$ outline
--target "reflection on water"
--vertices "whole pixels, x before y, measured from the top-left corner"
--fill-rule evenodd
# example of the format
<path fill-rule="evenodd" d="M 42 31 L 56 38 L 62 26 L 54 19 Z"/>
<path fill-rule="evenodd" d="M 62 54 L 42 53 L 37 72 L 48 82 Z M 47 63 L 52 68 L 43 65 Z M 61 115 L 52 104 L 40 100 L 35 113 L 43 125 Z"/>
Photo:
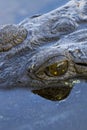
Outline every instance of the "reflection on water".
<path fill-rule="evenodd" d="M 64 85 L 63 83 L 58 85 L 58 82 L 57 85 L 58 86 L 50 87 L 45 88 L 47 87 L 42 88 L 40 87 L 34 89 L 35 88 L 31 88 L 33 89 L 32 91 L 33 93 L 38 95 L 46 99 L 48 99 L 52 101 L 58 101 L 66 99 L 69 95 L 72 89 L 75 85 L 76 84 L 80 84 L 80 80 L 75 79 L 71 80 L 73 79 L 69 80 L 68 80 L 64 82 Z"/>
<path fill-rule="evenodd" d="M 41 97 L 32 93 L 26 89 L 16 89 L 4 91 L 0 91 L 0 130 L 49 130 L 47 129 L 54 130 L 75 130 L 79 129 L 80 130 L 86 130 L 87 126 L 87 97 L 86 99 L 87 94 L 87 90 L 86 83 L 82 82 L 81 84 L 75 84 L 69 96 L 70 97 L 66 100 L 58 102 L 53 102 L 49 100 L 45 100 L 45 98 L 41 98 Z"/>
<path fill-rule="evenodd" d="M 47 99 L 54 101 L 59 101 L 64 99 L 67 98 L 67 97 L 70 93 L 72 88 L 68 86 L 66 87 L 56 87 L 52 88 L 54 87 L 45 88 L 37 90 L 35 90 L 31 91 L 35 94 L 37 94 Z"/>

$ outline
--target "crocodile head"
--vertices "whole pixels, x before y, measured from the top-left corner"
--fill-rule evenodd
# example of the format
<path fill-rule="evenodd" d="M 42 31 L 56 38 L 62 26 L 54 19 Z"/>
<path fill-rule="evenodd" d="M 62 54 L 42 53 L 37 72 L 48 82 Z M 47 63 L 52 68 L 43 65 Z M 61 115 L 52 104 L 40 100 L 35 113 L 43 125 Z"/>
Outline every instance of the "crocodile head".
<path fill-rule="evenodd" d="M 45 45 L 38 47 L 30 53 L 32 54 L 31 57 L 28 58 L 26 64 L 26 70 L 20 79 L 20 83 L 26 86 L 31 86 L 34 88 L 55 87 L 62 87 L 66 86 L 72 87 L 76 80 L 83 78 L 85 79 L 87 75 L 87 49 L 86 51 L 87 45 L 86 41 L 87 39 L 87 31 L 86 29 L 84 30 L 80 30 L 70 34 L 61 39 L 57 42 L 53 43 L 54 44 Z"/>
<path fill-rule="evenodd" d="M 23 75 L 20 81 L 20 84 L 22 81 L 22 85 L 25 81 L 26 83 L 26 87 L 29 83 L 30 86 L 40 87 L 44 87 L 69 86 L 73 86 L 73 84 L 77 79 L 82 77 L 86 77 L 87 73 L 87 69 L 86 64 L 87 64 L 87 60 L 86 55 L 87 57 L 86 50 L 87 30 L 85 29 L 84 29 L 87 25 L 86 22 L 86 18 L 87 18 L 85 13 L 86 11 L 86 5 L 87 5 L 86 1 L 82 0 L 80 1 L 71 1 L 64 6 L 47 14 L 41 16 L 34 19 L 27 19 L 23 21 L 20 25 L 23 25 L 28 31 L 28 36 L 30 33 L 30 42 L 31 48 L 36 48 L 31 52 L 31 55 L 27 61 L 26 69 L 26 73 L 24 74 Z M 73 10 L 74 7 L 74 12 Z M 82 29 L 84 30 L 79 30 Z"/>
<path fill-rule="evenodd" d="M 83 13 L 86 11 L 86 6 L 82 6 L 87 4 L 86 1 L 83 5 L 78 2 L 72 1 L 69 2 L 69 3 L 62 7 L 44 15 L 37 17 L 33 17 L 29 19 L 27 19 L 17 25 L 9 25 L 1 26 L 0 29 L 0 88 L 17 87 L 28 87 L 34 90 L 38 88 L 38 89 L 43 88 L 42 94 L 44 91 L 45 93 L 44 88 L 48 88 L 51 87 L 53 92 L 53 88 L 64 88 L 64 92 L 65 91 L 65 87 L 72 88 L 73 84 L 75 83 L 77 79 L 86 78 L 87 76 L 87 29 L 83 29 L 87 26 L 87 20 L 86 13 Z M 36 93 L 36 91 L 33 92 Z M 74 12 L 73 10 L 74 7 Z"/>
<path fill-rule="evenodd" d="M 31 52 L 27 54 L 27 61 L 25 65 L 26 67 L 26 69 L 20 70 L 21 72 L 23 71 L 22 75 L 18 78 L 17 77 L 17 82 L 16 86 L 27 87 L 31 88 L 33 93 L 37 94 L 45 98 L 52 100 L 61 100 L 67 97 L 70 92 L 72 88 L 75 83 L 82 79 L 86 79 L 87 77 L 87 49 L 86 51 L 87 45 L 87 31 L 86 29 L 84 30 L 80 30 L 68 35 L 61 39 L 57 42 L 47 45 L 45 45 L 38 47 L 34 50 Z"/>

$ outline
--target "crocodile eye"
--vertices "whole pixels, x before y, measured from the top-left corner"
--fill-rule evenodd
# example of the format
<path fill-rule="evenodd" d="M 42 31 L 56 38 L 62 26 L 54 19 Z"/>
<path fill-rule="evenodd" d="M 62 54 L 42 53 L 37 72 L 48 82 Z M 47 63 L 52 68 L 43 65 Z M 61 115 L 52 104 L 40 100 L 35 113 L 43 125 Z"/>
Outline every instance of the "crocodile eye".
<path fill-rule="evenodd" d="M 65 74 L 68 68 L 68 61 L 64 61 L 56 63 L 55 63 L 51 65 L 46 67 L 45 72 L 47 75 L 52 77 L 55 76 L 60 76 Z"/>

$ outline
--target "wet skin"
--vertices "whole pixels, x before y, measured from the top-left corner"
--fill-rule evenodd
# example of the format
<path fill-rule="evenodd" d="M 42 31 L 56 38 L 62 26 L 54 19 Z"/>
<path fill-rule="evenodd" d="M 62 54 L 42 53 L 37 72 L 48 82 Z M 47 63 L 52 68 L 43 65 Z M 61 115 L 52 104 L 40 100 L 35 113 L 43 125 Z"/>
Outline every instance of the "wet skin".
<path fill-rule="evenodd" d="M 85 79 L 86 76 L 87 78 L 87 31 L 86 27 L 87 21 L 87 7 L 86 9 L 87 4 L 86 0 L 74 1 L 73 0 L 61 7 L 46 14 L 40 15 L 42 16 L 37 16 L 26 19 L 17 25 L 4 25 L 0 27 L 0 88 L 4 88 L 25 87 L 29 87 L 30 90 L 35 90 L 54 87 L 55 88 L 59 87 L 65 88 L 69 87 L 72 88 L 74 83 L 79 79 Z M 42 94 L 43 96 L 43 92 L 41 92 Z"/>

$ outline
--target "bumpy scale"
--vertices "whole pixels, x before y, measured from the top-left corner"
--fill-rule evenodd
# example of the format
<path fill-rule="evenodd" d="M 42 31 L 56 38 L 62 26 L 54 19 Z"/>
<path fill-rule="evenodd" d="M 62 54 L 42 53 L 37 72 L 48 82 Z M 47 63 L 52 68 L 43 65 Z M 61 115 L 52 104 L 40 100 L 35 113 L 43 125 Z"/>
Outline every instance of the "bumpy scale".
<path fill-rule="evenodd" d="M 13 47 L 23 42 L 27 36 L 27 30 L 21 26 L 13 25 L 4 25 L 6 26 L 2 26 L 0 29 L 0 52 L 7 51 Z"/>

